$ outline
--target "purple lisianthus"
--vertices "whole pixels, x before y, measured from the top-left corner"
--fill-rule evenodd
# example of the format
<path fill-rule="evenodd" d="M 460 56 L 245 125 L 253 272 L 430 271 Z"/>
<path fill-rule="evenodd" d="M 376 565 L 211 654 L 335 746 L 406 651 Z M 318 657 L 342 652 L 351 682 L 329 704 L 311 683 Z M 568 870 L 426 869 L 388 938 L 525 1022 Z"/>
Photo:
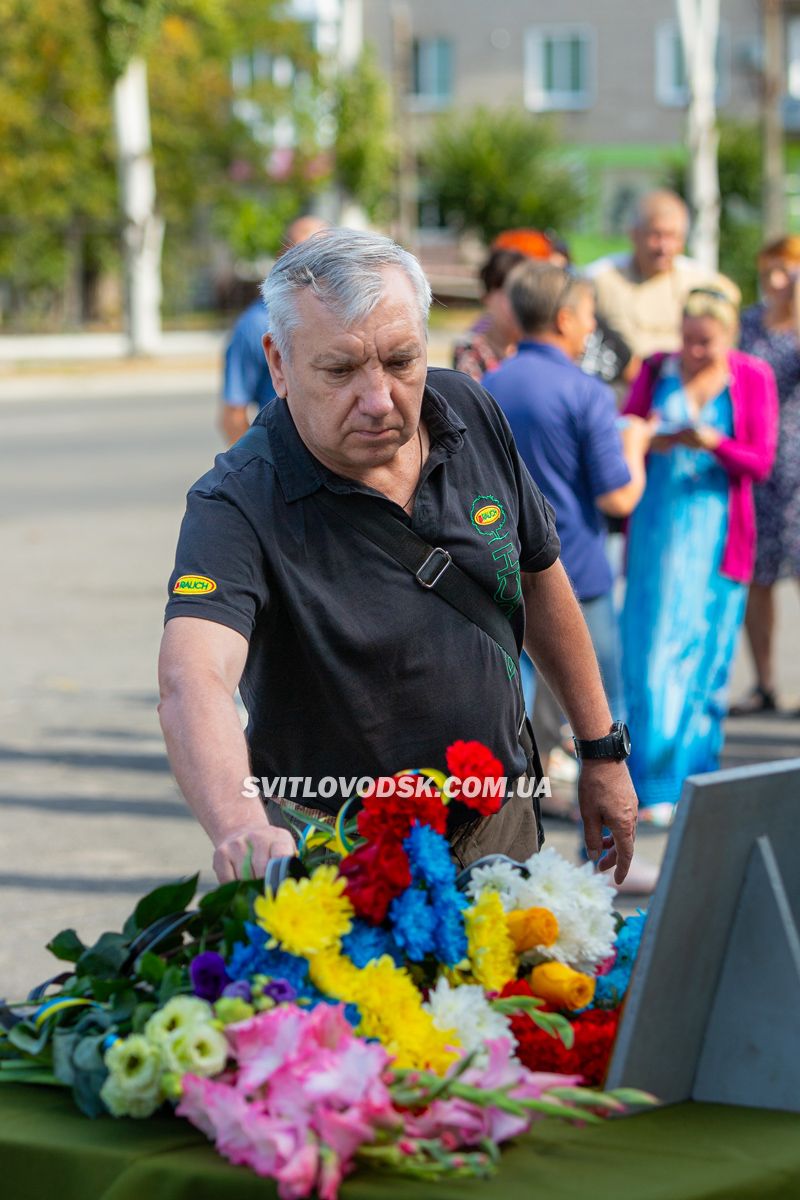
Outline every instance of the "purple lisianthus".
<path fill-rule="evenodd" d="M 273 979 L 263 988 L 263 994 L 273 1000 L 276 1004 L 285 1003 L 289 1003 L 295 1000 L 297 996 L 296 990 L 289 982 L 284 979 Z"/>
<path fill-rule="evenodd" d="M 226 971 L 225 961 L 217 952 L 208 951 L 200 954 L 191 961 L 190 968 L 190 978 L 195 995 L 211 1003 L 215 1002 L 221 995 L 224 988 L 230 981 Z"/>
<path fill-rule="evenodd" d="M 252 995 L 250 984 L 245 980 L 235 980 L 224 987 L 222 994 L 223 997 L 241 999 L 249 1003 L 251 1001 Z"/>

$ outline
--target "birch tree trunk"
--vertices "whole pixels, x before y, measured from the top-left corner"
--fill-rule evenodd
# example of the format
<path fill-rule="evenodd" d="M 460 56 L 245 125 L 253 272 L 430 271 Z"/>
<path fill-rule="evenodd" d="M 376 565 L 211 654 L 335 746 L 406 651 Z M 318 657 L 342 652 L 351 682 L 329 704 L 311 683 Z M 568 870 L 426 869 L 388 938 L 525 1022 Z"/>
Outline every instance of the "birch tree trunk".
<path fill-rule="evenodd" d="M 161 338 L 161 254 L 164 224 L 155 211 L 155 181 L 151 145 L 146 63 L 142 57 L 132 57 L 115 82 L 113 92 L 113 114 L 117 151 L 121 206 L 124 220 L 123 236 L 125 255 L 129 350 L 134 355 L 150 354 L 158 349 Z"/>
<path fill-rule="evenodd" d="M 693 256 L 711 271 L 718 268 L 720 200 L 717 155 L 718 143 L 715 96 L 717 84 L 716 56 L 719 27 L 719 0 L 676 0 L 689 95 L 687 140 L 689 149 L 688 191 L 694 222 L 690 246 Z"/>

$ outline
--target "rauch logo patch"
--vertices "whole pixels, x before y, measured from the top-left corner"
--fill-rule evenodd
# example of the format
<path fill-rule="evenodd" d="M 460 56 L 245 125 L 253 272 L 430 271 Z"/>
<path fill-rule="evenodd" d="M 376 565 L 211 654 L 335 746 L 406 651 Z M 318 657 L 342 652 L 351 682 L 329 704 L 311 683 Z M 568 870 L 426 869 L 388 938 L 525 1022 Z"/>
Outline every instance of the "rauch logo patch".
<path fill-rule="evenodd" d="M 182 575 L 175 583 L 173 589 L 173 594 L 190 595 L 207 594 L 216 590 L 217 586 L 216 582 L 207 577 L 199 575 Z"/>
<path fill-rule="evenodd" d="M 476 497 L 472 503 L 470 515 L 472 523 L 479 532 L 489 534 L 495 533 L 505 525 L 506 517 L 504 507 L 495 497 L 488 495 Z"/>

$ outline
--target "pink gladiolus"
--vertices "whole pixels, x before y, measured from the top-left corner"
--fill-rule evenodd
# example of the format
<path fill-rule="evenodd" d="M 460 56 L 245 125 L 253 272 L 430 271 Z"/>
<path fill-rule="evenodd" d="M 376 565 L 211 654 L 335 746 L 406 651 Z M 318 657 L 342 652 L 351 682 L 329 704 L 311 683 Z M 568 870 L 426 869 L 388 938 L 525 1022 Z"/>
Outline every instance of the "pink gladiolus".
<path fill-rule="evenodd" d="M 302 1041 L 305 1013 L 298 1008 L 283 1005 L 227 1027 L 226 1034 L 231 1044 L 232 1051 L 239 1064 L 238 1087 L 243 1091 L 252 1092 L 268 1080 L 275 1070 L 286 1061 L 294 1057 Z"/>
<path fill-rule="evenodd" d="M 216 1141 L 221 1152 L 235 1164 L 249 1163 L 251 1136 L 248 1129 L 251 1118 L 251 1107 L 245 1098 L 228 1085 L 187 1073 L 182 1079 L 182 1097 L 176 1111 L 179 1116 L 184 1116 L 210 1139 Z"/>
<path fill-rule="evenodd" d="M 220 1153 L 234 1162 L 248 1164 L 256 1173 L 276 1179 L 281 1200 L 302 1200 L 316 1190 L 323 1200 L 336 1200 L 341 1179 L 352 1169 L 353 1160 L 360 1147 L 375 1140 L 377 1129 L 403 1128 L 383 1077 L 390 1059 L 383 1046 L 357 1038 L 339 1006 L 319 1005 L 311 1011 L 287 1006 L 269 1010 L 225 1029 L 239 1070 L 226 1072 L 225 1082 L 184 1076 L 184 1095 L 178 1111 L 215 1140 Z"/>
<path fill-rule="evenodd" d="M 452 1148 L 454 1143 L 464 1146 L 478 1145 L 487 1138 L 499 1144 L 527 1130 L 536 1114 L 532 1112 L 519 1116 L 492 1105 L 479 1105 L 457 1096 L 436 1101 L 421 1113 L 408 1116 L 405 1123 L 407 1134 L 422 1139 L 438 1139 Z M 528 1071 L 513 1055 L 511 1039 L 499 1038 L 485 1042 L 489 1060 L 481 1067 L 470 1067 L 462 1076 L 463 1083 L 487 1092 L 502 1091 L 513 1099 L 539 1099 L 549 1087 L 575 1085 L 580 1077 Z"/>

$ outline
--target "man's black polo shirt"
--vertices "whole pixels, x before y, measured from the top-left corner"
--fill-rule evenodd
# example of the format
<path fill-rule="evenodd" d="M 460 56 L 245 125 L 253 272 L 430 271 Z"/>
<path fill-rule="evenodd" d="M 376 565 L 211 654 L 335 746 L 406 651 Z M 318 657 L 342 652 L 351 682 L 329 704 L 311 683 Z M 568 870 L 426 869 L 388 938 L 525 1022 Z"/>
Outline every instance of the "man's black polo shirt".
<path fill-rule="evenodd" d="M 274 400 L 256 419 L 268 430 L 271 462 L 249 448 L 233 446 L 189 492 L 165 617 L 194 616 L 227 625 L 249 640 L 249 653 L 239 689 L 249 714 L 247 733 L 254 775 L 271 777 L 375 776 L 413 767 L 446 768 L 444 752 L 452 741 L 477 739 L 490 747 L 513 779 L 526 768 L 516 736 L 520 715 L 519 688 L 495 642 L 317 500 L 319 489 L 367 495 L 405 521 L 428 543 L 446 548 L 460 567 L 481 584 L 509 615 L 518 646 L 522 645 L 524 620 L 519 571 L 539 572 L 556 561 L 560 549 L 553 514 L 519 458 L 507 423 L 490 395 L 461 373 L 429 370 L 422 411 L 432 442 L 416 493 L 412 516 L 374 490 L 330 472 L 304 447 L 284 401 Z M 313 800 L 313 806 L 335 811 L 341 800 Z"/>

